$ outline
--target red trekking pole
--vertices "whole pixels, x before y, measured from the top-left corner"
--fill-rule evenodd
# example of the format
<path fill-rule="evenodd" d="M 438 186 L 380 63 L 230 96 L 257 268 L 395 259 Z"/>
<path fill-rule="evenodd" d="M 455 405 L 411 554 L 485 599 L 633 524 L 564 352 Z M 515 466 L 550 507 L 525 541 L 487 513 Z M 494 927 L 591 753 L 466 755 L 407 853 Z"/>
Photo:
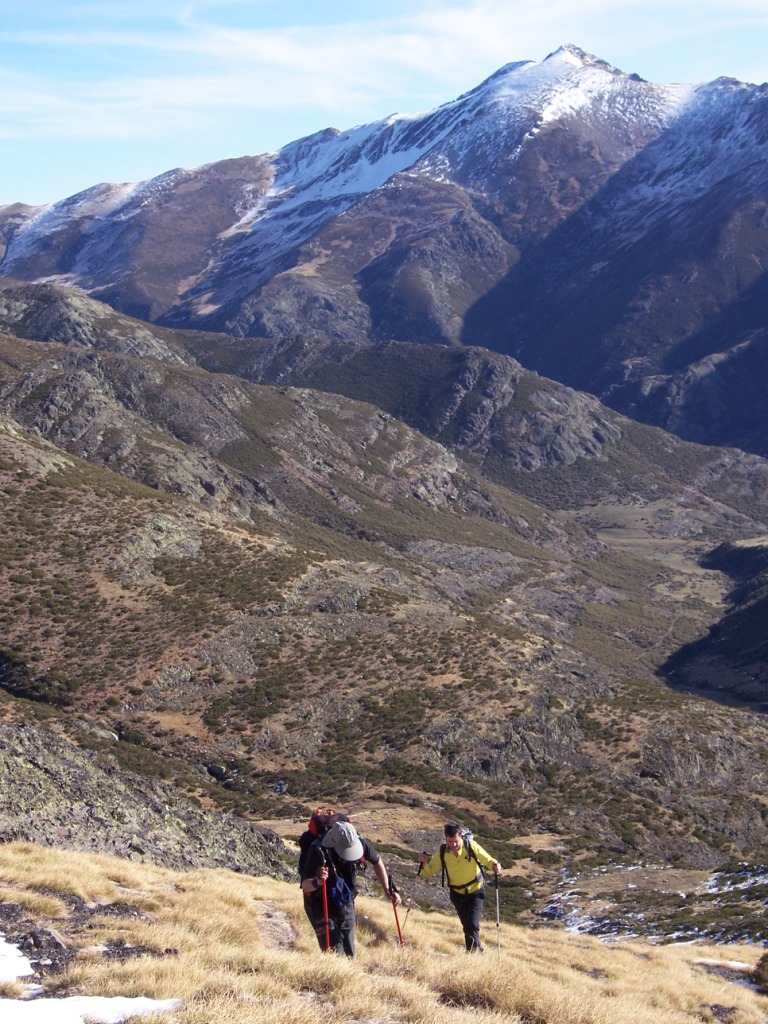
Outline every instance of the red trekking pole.
<path fill-rule="evenodd" d="M 326 877 L 322 882 L 322 890 L 324 917 L 325 935 L 325 952 L 329 951 L 331 946 L 330 939 L 330 927 L 328 901 L 327 887 L 328 881 Z M 327 860 L 323 852 L 323 858 L 324 864 L 327 864 Z"/>
<path fill-rule="evenodd" d="M 402 932 L 400 925 L 396 902 L 394 897 L 398 890 L 391 875 L 389 875 L 389 891 L 394 913 L 400 947 L 404 947 L 404 942 Z"/>

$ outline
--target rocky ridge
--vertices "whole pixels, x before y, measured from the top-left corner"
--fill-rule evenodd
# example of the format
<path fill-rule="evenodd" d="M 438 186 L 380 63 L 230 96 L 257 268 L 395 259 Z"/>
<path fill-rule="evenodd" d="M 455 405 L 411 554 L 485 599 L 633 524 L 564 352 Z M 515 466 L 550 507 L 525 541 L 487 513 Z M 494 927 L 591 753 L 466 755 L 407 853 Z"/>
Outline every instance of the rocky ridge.
<path fill-rule="evenodd" d="M 82 723 L 81 746 L 62 735 L 24 725 L 15 726 L 0 723 L 0 768 L 6 783 L 0 814 L 0 842 L 25 841 L 146 861 L 177 869 L 201 867 L 222 867 L 249 873 L 287 877 L 284 845 L 274 833 L 233 815 L 210 813 L 168 784 L 129 773 L 109 754 L 109 747 L 118 744 L 118 735 Z M 102 749 L 99 754 L 86 748 L 91 745 Z"/>

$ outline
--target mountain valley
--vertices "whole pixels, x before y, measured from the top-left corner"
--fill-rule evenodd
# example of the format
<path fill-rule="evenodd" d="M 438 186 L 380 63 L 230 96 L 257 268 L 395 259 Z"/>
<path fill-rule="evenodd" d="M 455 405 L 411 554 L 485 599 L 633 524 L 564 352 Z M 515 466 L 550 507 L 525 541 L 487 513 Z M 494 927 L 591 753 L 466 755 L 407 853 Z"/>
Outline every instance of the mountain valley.
<path fill-rule="evenodd" d="M 761 459 L 692 446 L 645 427 L 631 464 L 633 492 L 604 468 L 601 500 L 568 486 L 568 508 L 556 509 L 481 475 L 471 460 L 371 406 L 322 391 L 251 384 L 185 363 L 178 334 L 167 360 L 125 354 L 127 343 L 114 332 L 101 350 L 5 337 L 2 347 L 2 442 L 4 566 L 3 718 L 57 733 L 127 771 L 163 781 L 212 810 L 262 821 L 303 816 L 314 795 L 362 809 L 379 801 L 418 809 L 392 847 L 400 861 L 423 840 L 415 821 L 433 806 L 491 833 L 504 860 L 534 858 L 516 884 L 522 913 L 532 878 L 543 875 L 542 910 L 561 867 L 648 859 L 712 869 L 730 857 L 756 856 L 767 824 L 750 798 L 768 771 L 761 694 L 744 669 L 709 656 L 715 700 L 674 690 L 658 674 L 665 661 L 700 643 L 715 622 L 727 623 L 728 571 L 698 565 L 722 535 L 747 540 L 767 531 L 759 515 L 767 470 Z M 558 467 L 551 458 L 572 459 L 576 439 L 564 447 L 560 411 L 539 419 L 539 456 L 527 474 L 584 476 L 583 463 L 607 460 L 602 446 Z M 565 390 L 575 439 L 591 415 L 618 448 L 637 426 Z M 511 365 L 518 416 L 539 387 L 557 410 L 559 387 Z M 30 839 L 46 827 L 23 825 L 17 817 L 7 835 Z M 526 839 L 533 827 L 553 840 L 537 852 Z"/>
<path fill-rule="evenodd" d="M 0 481 L 3 548 L 0 566 L 0 758 L 20 789 L 0 813 L 0 840 L 27 840 L 184 866 L 208 863 L 283 876 L 292 868 L 291 841 L 316 802 L 345 806 L 360 820 L 391 818 L 383 848 L 399 873 L 410 872 L 443 819 L 464 820 L 510 869 L 504 882 L 510 918 L 541 922 L 563 880 L 648 866 L 649 929 L 674 934 L 682 922 L 650 869 L 752 874 L 754 899 L 726 937 L 756 939 L 768 827 L 765 604 L 768 587 L 768 459 L 760 381 L 764 340 L 765 89 L 722 80 L 699 88 L 647 84 L 569 46 L 539 63 L 510 64 L 469 94 L 426 115 L 308 137 L 270 157 L 246 157 L 132 186 L 97 186 L 50 208 L 0 208 Z M 702 888 L 699 923 L 714 936 L 719 923 Z M 72 821 L 54 790 L 72 793 Z M 621 911 L 638 927 L 635 903 Z"/>

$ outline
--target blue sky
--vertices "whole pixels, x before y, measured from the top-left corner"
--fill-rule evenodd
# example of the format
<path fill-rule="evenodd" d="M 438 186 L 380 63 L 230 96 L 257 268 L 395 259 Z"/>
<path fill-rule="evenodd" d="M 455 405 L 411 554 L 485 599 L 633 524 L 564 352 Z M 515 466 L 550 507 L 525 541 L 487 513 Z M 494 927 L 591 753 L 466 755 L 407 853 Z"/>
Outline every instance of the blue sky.
<path fill-rule="evenodd" d="M 469 90 L 508 61 L 540 60 L 563 43 L 573 43 L 622 69 L 659 83 L 708 81 L 722 75 L 757 83 L 768 81 L 768 1 L 760 0 L 434 0 L 312 0 L 3 0 L 0 42 L 0 205 L 23 202 L 35 205 L 63 199 L 99 182 L 138 182 L 178 166 L 188 167 L 246 154 L 261 154 L 328 126 L 344 129 L 396 113 L 415 113 L 433 108 Z"/>

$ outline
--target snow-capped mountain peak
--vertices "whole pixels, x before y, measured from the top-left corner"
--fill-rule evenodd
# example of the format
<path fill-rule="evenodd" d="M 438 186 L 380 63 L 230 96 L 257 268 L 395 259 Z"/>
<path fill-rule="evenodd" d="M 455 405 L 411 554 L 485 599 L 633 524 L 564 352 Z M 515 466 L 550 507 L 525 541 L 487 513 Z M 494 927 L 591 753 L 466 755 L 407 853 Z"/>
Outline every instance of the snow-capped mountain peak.
<path fill-rule="evenodd" d="M 598 106 L 614 107 L 614 117 L 637 105 L 637 94 L 644 95 L 643 115 L 658 131 L 686 97 L 670 87 L 655 87 L 630 77 L 570 44 L 559 48 L 541 62 L 525 61 L 508 64 L 468 93 L 425 114 L 399 114 L 341 132 L 327 130 L 294 142 L 272 156 L 273 181 L 261 200 L 223 235 L 228 240 L 241 238 L 199 283 L 195 291 L 205 296 L 206 309 L 211 310 L 211 276 L 219 275 L 226 264 L 230 285 L 221 296 L 222 303 L 256 287 L 269 278 L 286 253 L 317 232 L 323 224 L 405 171 L 486 190 L 488 178 L 495 176 L 499 151 L 514 152 L 544 126 Z M 623 89 L 633 94 L 633 102 L 620 97 Z"/>
<path fill-rule="evenodd" d="M 350 214 L 384 203 L 391 222 L 358 258 L 347 292 L 358 302 L 365 270 L 402 244 L 410 231 L 436 245 L 453 218 L 480 216 L 484 245 L 502 261 L 489 277 L 503 273 L 532 238 L 543 237 L 580 210 L 587 211 L 594 236 L 610 240 L 613 248 L 631 243 L 665 216 L 670 203 L 696 199 L 722 179 L 754 183 L 765 163 L 761 128 L 765 96 L 759 89 L 720 79 L 705 86 L 653 84 L 626 73 L 569 43 L 540 60 L 511 62 L 456 99 L 424 113 L 396 114 L 345 130 L 327 128 L 267 154 L 174 171 L 139 184 L 99 185 L 46 208 L 0 210 L 0 224 L 6 244 L 0 272 L 28 280 L 52 279 L 70 282 L 136 316 L 244 332 L 251 331 L 261 289 L 296 267 L 291 286 L 304 293 L 322 265 L 337 265 L 339 253 L 358 246 L 364 231 L 332 252 L 318 239 Z M 420 223 L 431 214 L 416 205 L 397 211 L 397 194 L 427 196 L 439 206 L 438 221 Z M 611 200 L 596 207 L 591 198 L 603 190 Z M 460 331 L 461 314 L 456 315 L 449 337 Z"/>

